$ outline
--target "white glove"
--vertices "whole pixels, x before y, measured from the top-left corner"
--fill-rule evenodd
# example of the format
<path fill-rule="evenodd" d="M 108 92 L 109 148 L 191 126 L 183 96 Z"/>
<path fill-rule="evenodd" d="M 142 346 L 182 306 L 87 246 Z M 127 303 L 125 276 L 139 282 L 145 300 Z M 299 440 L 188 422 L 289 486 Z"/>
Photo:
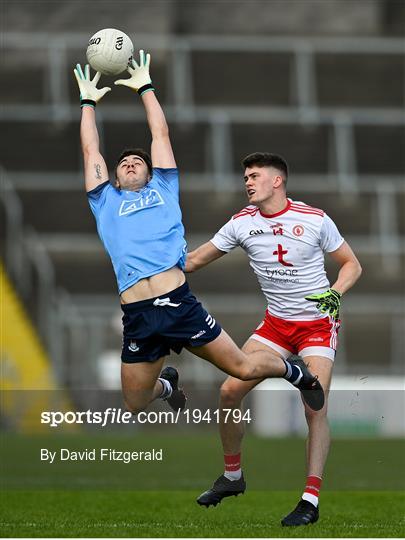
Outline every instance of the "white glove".
<path fill-rule="evenodd" d="M 87 63 L 85 66 L 84 73 L 80 64 L 77 64 L 74 70 L 74 74 L 76 78 L 79 87 L 81 104 L 82 106 L 86 104 L 95 106 L 96 103 L 107 93 L 112 90 L 110 87 L 106 87 L 99 89 L 96 86 L 101 76 L 101 72 L 97 72 L 92 80 L 90 77 L 90 67 Z"/>
<path fill-rule="evenodd" d="M 150 61 L 151 57 L 149 53 L 145 55 L 144 50 L 139 50 L 140 58 L 139 66 L 133 59 L 132 61 L 132 67 L 126 68 L 131 76 L 129 79 L 122 79 L 115 81 L 114 85 L 121 85 L 126 86 L 136 91 L 141 95 L 147 91 L 151 90 L 154 91 L 149 72 Z"/>

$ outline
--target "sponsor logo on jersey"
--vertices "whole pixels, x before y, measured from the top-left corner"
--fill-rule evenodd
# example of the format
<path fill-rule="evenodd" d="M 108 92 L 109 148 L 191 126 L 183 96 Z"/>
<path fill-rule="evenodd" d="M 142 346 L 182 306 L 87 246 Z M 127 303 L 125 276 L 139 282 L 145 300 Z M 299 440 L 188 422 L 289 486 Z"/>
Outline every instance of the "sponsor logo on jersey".
<path fill-rule="evenodd" d="M 308 341 L 313 342 L 322 342 L 325 340 L 321 337 L 317 337 L 319 338 L 309 338 Z"/>
<path fill-rule="evenodd" d="M 149 208 L 160 205 L 164 204 L 164 200 L 158 191 L 154 189 L 149 189 L 147 192 L 139 193 L 137 197 L 133 199 L 129 200 L 124 200 L 121 205 L 119 211 L 119 216 L 130 214 L 145 208 Z"/>
<path fill-rule="evenodd" d="M 269 281 L 276 283 L 282 283 L 283 285 L 296 284 L 300 283 L 299 272 L 297 269 L 290 269 L 278 268 L 274 269 L 266 267 L 265 271 L 268 276 Z"/>
<path fill-rule="evenodd" d="M 288 250 L 287 249 L 283 250 L 283 248 L 281 244 L 278 244 L 277 247 L 277 251 L 276 249 L 273 253 L 273 255 L 277 255 L 278 259 L 279 262 L 284 266 L 289 266 L 287 267 L 294 266 L 292 263 L 288 262 L 283 258 L 288 252 Z"/>
<path fill-rule="evenodd" d="M 266 273 L 270 276 L 297 276 L 298 274 L 298 270 L 294 269 L 282 269 L 284 268 L 278 269 L 272 269 L 266 268 Z"/>
<path fill-rule="evenodd" d="M 264 234 L 264 231 L 261 229 L 257 230 L 251 230 L 249 233 L 250 236 L 255 235 Z"/>
<path fill-rule="evenodd" d="M 301 225 L 295 225 L 292 231 L 295 236 L 302 236 L 304 233 L 304 227 Z"/>

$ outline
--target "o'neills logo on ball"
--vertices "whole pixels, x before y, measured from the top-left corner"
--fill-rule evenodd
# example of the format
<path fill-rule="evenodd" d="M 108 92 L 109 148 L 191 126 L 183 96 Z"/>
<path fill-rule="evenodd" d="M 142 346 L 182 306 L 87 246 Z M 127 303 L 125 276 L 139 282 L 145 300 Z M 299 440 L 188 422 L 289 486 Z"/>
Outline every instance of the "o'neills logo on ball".
<path fill-rule="evenodd" d="M 101 40 L 101 39 L 99 36 L 98 38 L 94 38 L 90 39 L 88 44 L 89 46 L 92 45 L 96 45 L 100 44 Z"/>
<path fill-rule="evenodd" d="M 301 225 L 295 225 L 293 229 L 293 234 L 296 236 L 302 236 L 304 232 L 304 227 Z"/>

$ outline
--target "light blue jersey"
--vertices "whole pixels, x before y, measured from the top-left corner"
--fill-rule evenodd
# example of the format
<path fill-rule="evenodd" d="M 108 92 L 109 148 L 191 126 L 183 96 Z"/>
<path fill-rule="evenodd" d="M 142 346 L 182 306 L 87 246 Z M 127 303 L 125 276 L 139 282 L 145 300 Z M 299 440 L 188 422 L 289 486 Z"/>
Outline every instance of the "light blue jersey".
<path fill-rule="evenodd" d="M 187 248 L 179 203 L 179 183 L 178 170 L 174 168 L 154 168 L 152 178 L 145 187 L 138 191 L 128 191 L 115 188 L 107 181 L 87 193 L 90 206 L 96 220 L 98 233 L 112 261 L 118 284 L 120 294 L 143 278 L 152 276 L 176 266 L 184 268 Z"/>

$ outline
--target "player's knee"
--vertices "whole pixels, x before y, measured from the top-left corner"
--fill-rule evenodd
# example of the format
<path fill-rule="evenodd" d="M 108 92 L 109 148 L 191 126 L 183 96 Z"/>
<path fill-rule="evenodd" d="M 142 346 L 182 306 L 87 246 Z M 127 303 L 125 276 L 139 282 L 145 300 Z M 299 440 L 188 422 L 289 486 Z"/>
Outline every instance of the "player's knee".
<path fill-rule="evenodd" d="M 142 403 L 131 402 L 127 400 L 124 400 L 125 407 L 127 411 L 131 412 L 132 414 L 136 414 L 143 411 L 145 409 L 145 405 L 141 404 Z"/>
<path fill-rule="evenodd" d="M 255 373 L 255 368 L 251 366 L 247 363 L 243 363 L 238 367 L 238 372 L 236 376 L 239 379 L 243 381 L 248 381 L 257 378 L 257 376 Z"/>
<path fill-rule="evenodd" d="M 222 385 L 220 391 L 220 398 L 221 406 L 227 408 L 239 407 L 241 399 L 240 391 L 237 389 L 235 381 L 230 381 L 226 380 Z"/>
<path fill-rule="evenodd" d="M 150 397 L 146 396 L 144 392 L 140 392 L 140 393 L 130 397 L 126 396 L 124 399 L 124 403 L 127 410 L 133 414 L 136 414 L 145 410 L 150 402 Z"/>

